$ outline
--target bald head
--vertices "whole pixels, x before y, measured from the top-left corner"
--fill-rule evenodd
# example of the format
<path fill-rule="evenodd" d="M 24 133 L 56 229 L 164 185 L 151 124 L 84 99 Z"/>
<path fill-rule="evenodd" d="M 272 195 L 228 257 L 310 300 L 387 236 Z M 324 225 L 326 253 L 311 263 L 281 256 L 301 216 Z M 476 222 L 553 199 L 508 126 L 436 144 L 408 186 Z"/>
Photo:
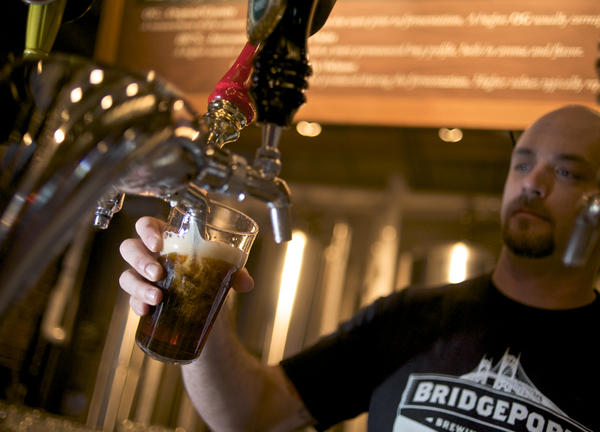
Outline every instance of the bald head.
<path fill-rule="evenodd" d="M 501 213 L 504 244 L 515 256 L 533 258 L 559 257 L 569 240 L 580 206 L 581 196 L 598 191 L 598 175 L 600 171 L 600 113 L 580 105 L 568 105 L 546 114 L 533 123 L 521 136 L 514 149 L 504 190 Z"/>
<path fill-rule="evenodd" d="M 534 122 L 523 134 L 520 138 L 517 147 L 535 140 L 544 140 L 551 139 L 562 143 L 565 152 L 574 147 L 585 148 L 590 156 L 600 164 L 600 113 L 592 109 L 582 105 L 567 105 L 544 115 Z"/>

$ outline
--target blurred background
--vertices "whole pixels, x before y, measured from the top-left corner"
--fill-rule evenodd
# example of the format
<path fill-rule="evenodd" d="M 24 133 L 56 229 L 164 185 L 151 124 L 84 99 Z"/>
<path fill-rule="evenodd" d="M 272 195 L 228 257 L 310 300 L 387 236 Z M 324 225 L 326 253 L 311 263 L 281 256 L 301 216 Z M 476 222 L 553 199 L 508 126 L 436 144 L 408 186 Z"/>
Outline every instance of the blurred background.
<path fill-rule="evenodd" d="M 542 112 L 566 102 L 593 104 L 598 85 L 594 69 L 599 28 L 596 23 L 573 25 L 559 35 L 550 37 L 551 25 L 537 27 L 538 46 L 578 46 L 585 53 L 566 60 L 569 69 L 555 88 L 498 85 L 494 91 L 482 84 L 468 90 L 447 86 L 402 84 L 407 77 L 433 70 L 440 77 L 470 75 L 473 86 L 486 76 L 524 77 L 549 68 L 561 69 L 557 59 L 488 58 L 471 53 L 463 63 L 440 51 L 449 44 L 495 44 L 509 33 L 511 41 L 532 36 L 524 31 L 515 35 L 515 26 L 484 23 L 483 12 L 526 10 L 555 17 L 558 3 L 493 2 L 495 10 L 481 2 L 447 2 L 376 2 L 380 6 L 396 12 L 406 24 L 357 24 L 373 7 L 368 0 L 341 0 L 333 9 L 330 19 L 308 50 L 315 72 L 305 105 L 281 136 L 282 177 L 291 188 L 294 236 L 290 243 L 274 243 L 265 205 L 251 200 L 230 203 L 253 217 L 261 228 L 247 265 L 256 282 L 254 292 L 229 295 L 238 331 L 245 346 L 265 362 L 274 363 L 318 339 L 373 299 L 410 285 L 456 282 L 491 269 L 500 247 L 498 212 L 514 136 Z M 0 318 L 0 391 L 2 422 L 13 421 L 25 428 L 127 430 L 207 431 L 185 394 L 178 367 L 152 361 L 133 342 L 138 318 L 129 310 L 128 297 L 118 287 L 118 276 L 126 267 L 118 252 L 119 242 L 134 235 L 133 224 L 142 215 L 167 218 L 168 204 L 151 198 L 127 197 L 123 210 L 116 214 L 108 231 L 95 231 L 89 223 L 82 223 L 69 247 L 52 263 L 37 286 Z M 245 1 L 97 1 L 66 4 L 68 17 L 60 28 L 53 50 L 100 60 L 134 70 L 153 70 L 189 95 L 199 113 L 206 109 L 206 96 L 244 44 Z M 6 0 L 1 7 L 3 64 L 22 55 L 28 5 L 19 0 Z M 212 31 L 188 26 L 190 18 L 174 20 L 183 28 L 156 25 L 159 15 L 168 24 L 179 8 L 208 5 L 224 12 Z M 251 124 L 229 148 L 251 160 L 260 141 L 261 129 Z M 371 47 L 393 37 L 403 38 L 393 53 L 373 59 L 366 50 L 340 54 L 342 45 Z M 450 17 L 450 13 L 470 18 L 470 26 L 452 27 L 451 22 L 419 27 L 415 16 Z M 571 15 L 600 16 L 597 1 L 577 0 L 569 7 Z M 62 333 L 44 329 L 45 318 L 58 309 L 62 311 Z M 364 416 L 331 429 L 346 432 L 367 430 Z M 292 280 L 282 279 L 286 266 L 299 266 L 299 276 Z M 581 88 L 568 87 L 566 80 L 581 75 Z M 372 84 L 372 79 L 396 78 L 386 85 Z M 212 45 L 220 54 L 209 51 L 211 38 L 223 41 Z M 418 7 L 411 15 L 401 8 Z M 60 306 L 54 301 L 63 292 Z M 439 49 L 424 53 L 427 46 Z"/>

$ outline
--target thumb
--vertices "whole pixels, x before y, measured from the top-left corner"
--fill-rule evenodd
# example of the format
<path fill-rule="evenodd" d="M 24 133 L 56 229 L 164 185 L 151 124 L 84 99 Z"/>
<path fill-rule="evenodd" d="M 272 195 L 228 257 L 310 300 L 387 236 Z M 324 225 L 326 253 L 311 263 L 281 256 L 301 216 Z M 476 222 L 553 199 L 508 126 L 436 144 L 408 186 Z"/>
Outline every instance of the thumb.
<path fill-rule="evenodd" d="M 232 288 L 239 292 L 246 292 L 251 291 L 254 287 L 254 280 L 252 278 L 245 267 L 236 272 L 233 277 L 232 282 Z"/>

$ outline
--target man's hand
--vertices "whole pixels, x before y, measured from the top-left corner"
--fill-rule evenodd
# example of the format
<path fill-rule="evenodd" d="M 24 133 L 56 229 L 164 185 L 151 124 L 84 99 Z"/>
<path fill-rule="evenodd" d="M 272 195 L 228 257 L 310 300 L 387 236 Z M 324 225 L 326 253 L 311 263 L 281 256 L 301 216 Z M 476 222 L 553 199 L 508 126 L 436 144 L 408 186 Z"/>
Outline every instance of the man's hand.
<path fill-rule="evenodd" d="M 226 314 L 220 314 L 199 359 L 182 367 L 182 375 L 187 392 L 199 413 L 212 430 L 232 430 L 290 431 L 314 423 L 303 403 L 289 382 L 280 366 L 267 366 L 246 352 L 234 333 Z M 156 259 L 163 245 L 162 236 L 166 223 L 152 217 L 141 217 L 134 225 L 139 238 L 125 239 L 120 246 L 120 253 L 131 268 L 123 272 L 119 279 L 120 287 L 130 295 L 130 305 L 137 315 L 147 314 L 152 306 L 159 304 L 162 300 L 162 291 L 153 284 L 166 276 L 165 271 Z M 231 287 L 238 291 L 248 291 L 254 288 L 254 281 L 244 267 L 235 274 Z"/>
<path fill-rule="evenodd" d="M 120 252 L 123 258 L 132 267 L 120 274 L 119 283 L 122 289 L 130 295 L 130 305 L 137 315 L 145 315 L 150 311 L 150 307 L 159 304 L 162 300 L 162 291 L 152 283 L 160 281 L 165 275 L 165 271 L 156 259 L 162 247 L 162 234 L 166 225 L 163 221 L 150 217 L 142 217 L 134 225 L 139 238 L 125 239 L 120 246 Z M 232 288 L 241 292 L 253 290 L 254 283 L 252 278 L 244 267 L 238 271 L 232 280 Z"/>

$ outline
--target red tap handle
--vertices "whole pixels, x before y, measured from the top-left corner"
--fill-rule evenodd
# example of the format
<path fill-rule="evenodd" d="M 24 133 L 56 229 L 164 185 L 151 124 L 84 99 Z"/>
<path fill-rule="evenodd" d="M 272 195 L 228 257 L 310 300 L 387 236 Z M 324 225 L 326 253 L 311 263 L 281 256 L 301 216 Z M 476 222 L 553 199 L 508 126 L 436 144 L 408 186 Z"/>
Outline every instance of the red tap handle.
<path fill-rule="evenodd" d="M 208 98 L 209 103 L 217 99 L 223 99 L 228 101 L 238 107 L 247 118 L 248 124 L 252 122 L 256 115 L 256 111 L 248 92 L 250 84 L 251 75 L 253 71 L 253 60 L 259 46 L 246 43 L 239 56 L 233 65 L 218 83 L 213 92 Z"/>

